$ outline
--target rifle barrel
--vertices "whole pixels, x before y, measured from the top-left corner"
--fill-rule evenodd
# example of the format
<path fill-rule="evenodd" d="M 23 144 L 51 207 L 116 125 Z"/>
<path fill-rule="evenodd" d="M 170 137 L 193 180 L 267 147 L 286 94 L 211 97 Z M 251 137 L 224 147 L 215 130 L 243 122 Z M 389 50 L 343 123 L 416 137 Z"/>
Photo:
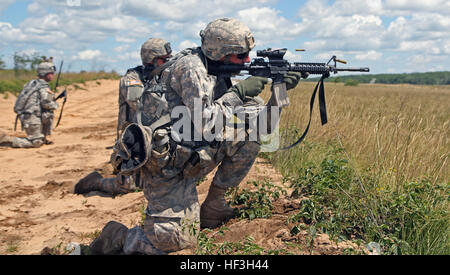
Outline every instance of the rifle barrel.
<path fill-rule="evenodd" d="M 61 72 L 62 72 L 63 60 L 62 60 L 60 64 L 60 66 L 59 73 L 58 73 L 56 82 L 55 87 L 55 92 L 57 92 L 57 90 L 59 83 Z"/>
<path fill-rule="evenodd" d="M 364 72 L 368 72 L 371 70 L 367 67 L 355 68 L 349 67 L 351 68 L 337 68 L 334 70 L 339 71 L 347 71 Z"/>

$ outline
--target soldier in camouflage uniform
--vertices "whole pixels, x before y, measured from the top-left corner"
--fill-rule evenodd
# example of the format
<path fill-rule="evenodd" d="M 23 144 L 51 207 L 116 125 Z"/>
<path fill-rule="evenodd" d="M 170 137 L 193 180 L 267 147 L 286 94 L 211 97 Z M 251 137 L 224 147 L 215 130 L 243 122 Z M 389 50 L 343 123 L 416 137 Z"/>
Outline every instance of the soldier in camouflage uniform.
<path fill-rule="evenodd" d="M 233 209 L 227 205 L 224 196 L 228 188 L 237 186 L 247 174 L 256 159 L 260 146 L 257 142 L 236 140 L 193 141 L 183 138 L 178 138 L 173 134 L 173 124 L 157 128 L 152 120 L 146 126 L 132 124 L 126 129 L 121 141 L 121 156 L 132 156 L 123 160 L 122 170 L 126 171 L 136 163 L 141 172 L 145 196 L 148 201 L 144 226 L 129 229 L 118 222 L 111 221 L 104 227 L 99 237 L 90 244 L 92 253 L 105 254 L 121 253 L 128 254 L 165 254 L 195 246 L 198 226 L 213 228 L 218 226 L 233 216 Z M 178 106 L 185 106 L 190 112 L 200 106 L 203 114 L 201 123 L 197 124 L 192 121 L 192 129 L 204 135 L 218 119 L 231 120 L 233 116 L 232 108 L 245 106 L 248 99 L 257 96 L 263 89 L 268 79 L 260 77 L 251 77 L 232 86 L 229 78 L 210 75 L 208 68 L 222 64 L 242 64 L 250 61 L 249 52 L 254 48 L 254 38 L 248 27 L 237 20 L 224 18 L 212 22 L 200 34 L 202 38 L 202 46 L 191 50 L 181 56 L 175 56 L 173 64 L 162 72 L 161 81 L 164 97 L 168 104 L 168 114 Z M 195 183 L 215 168 L 218 167 L 205 201 L 200 207 Z M 155 113 L 157 105 L 143 104 L 143 112 L 150 116 Z M 301 77 L 298 73 L 289 76 L 290 88 L 295 87 Z M 159 142 L 163 133 L 172 131 L 170 137 L 166 143 Z M 134 154 L 139 147 L 142 152 L 152 151 L 149 155 L 136 157 Z M 215 130 L 229 133 L 229 129 L 222 128 Z M 156 121 L 164 118 L 155 116 Z M 272 98 L 268 104 L 273 104 Z"/>
<path fill-rule="evenodd" d="M 134 123 L 136 110 L 139 103 L 139 99 L 145 89 L 148 89 L 158 81 L 159 75 L 156 69 L 165 63 L 171 56 L 172 51 L 169 42 L 159 38 L 149 38 L 141 47 L 141 58 L 143 65 L 129 69 L 125 75 L 120 79 L 119 94 L 119 108 L 117 128 L 117 138 L 129 123 Z M 141 189 L 140 173 L 138 171 L 134 174 L 126 176 L 119 174 L 113 178 L 103 178 L 100 173 L 96 172 L 91 173 L 77 183 L 74 190 L 75 194 L 84 194 L 93 191 L 101 191 L 113 195 L 124 194 Z M 111 156 L 111 162 L 114 168 L 115 158 L 118 149 L 116 145 Z"/>
<path fill-rule="evenodd" d="M 25 130 L 27 137 L 23 138 L 8 136 L 0 132 L 0 145 L 16 148 L 36 148 L 46 144 L 53 143 L 47 140 L 47 136 L 51 136 L 54 114 L 54 110 L 58 108 L 58 104 L 54 99 L 54 94 L 50 89 L 49 82 L 54 79 L 56 68 L 50 60 L 46 60 L 39 64 L 37 70 L 38 78 L 27 83 L 18 98 L 24 98 L 18 110 L 18 101 L 16 101 L 15 109 L 21 122 L 22 130 Z"/>

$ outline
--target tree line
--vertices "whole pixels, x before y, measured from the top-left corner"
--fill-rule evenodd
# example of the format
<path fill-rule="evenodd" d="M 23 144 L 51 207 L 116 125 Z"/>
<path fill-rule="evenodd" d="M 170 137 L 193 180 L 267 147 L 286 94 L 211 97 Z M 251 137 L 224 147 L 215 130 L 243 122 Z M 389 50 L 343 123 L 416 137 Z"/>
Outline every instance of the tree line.
<path fill-rule="evenodd" d="M 29 54 L 25 54 L 25 53 L 20 54 L 16 52 L 13 56 L 13 69 L 15 72 L 17 77 L 18 72 L 23 71 L 34 71 L 36 70 L 38 65 L 44 60 L 46 60 L 46 56 L 43 56 L 38 53 Z M 6 64 L 4 60 L 3 61 L 3 56 L 0 56 L 0 70 L 6 70 Z"/>
<path fill-rule="evenodd" d="M 344 83 L 347 85 L 354 86 L 360 83 L 366 83 L 397 84 L 404 84 L 427 85 L 450 85 L 450 71 L 444 71 L 440 72 L 411 73 L 395 74 L 380 74 L 358 75 L 341 76 L 331 77 L 324 81 L 339 83 Z M 310 78 L 309 81 L 318 81 L 318 78 Z"/>

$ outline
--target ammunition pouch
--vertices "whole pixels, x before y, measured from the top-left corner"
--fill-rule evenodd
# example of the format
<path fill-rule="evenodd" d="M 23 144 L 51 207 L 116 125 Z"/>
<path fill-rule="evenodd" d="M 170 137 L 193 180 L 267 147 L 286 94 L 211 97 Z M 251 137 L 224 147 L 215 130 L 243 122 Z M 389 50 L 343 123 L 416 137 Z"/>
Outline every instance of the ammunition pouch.
<path fill-rule="evenodd" d="M 54 116 L 53 112 L 48 112 L 49 111 L 45 112 L 42 112 L 41 116 L 41 120 L 43 124 L 50 125 L 53 123 Z"/>

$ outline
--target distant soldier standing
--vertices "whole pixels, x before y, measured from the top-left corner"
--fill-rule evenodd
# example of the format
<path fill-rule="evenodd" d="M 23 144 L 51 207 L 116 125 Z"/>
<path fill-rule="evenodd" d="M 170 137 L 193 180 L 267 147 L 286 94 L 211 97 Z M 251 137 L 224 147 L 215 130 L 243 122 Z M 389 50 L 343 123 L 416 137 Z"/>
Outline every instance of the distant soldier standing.
<path fill-rule="evenodd" d="M 54 115 L 54 110 L 58 108 L 58 104 L 55 100 L 54 93 L 52 92 L 48 83 L 52 81 L 55 75 L 56 68 L 51 59 L 43 62 L 38 65 L 37 72 L 39 78 L 31 81 L 26 84 L 21 92 L 18 96 L 14 108 L 14 110 L 21 122 L 22 128 L 27 134 L 27 138 L 21 138 L 8 136 L 0 132 L 0 145 L 9 146 L 15 148 L 36 148 L 46 144 L 52 144 L 46 137 L 51 135 Z"/>
<path fill-rule="evenodd" d="M 117 137 L 119 137 L 122 131 L 131 123 L 135 122 L 136 111 L 139 104 L 140 97 L 146 89 L 149 89 L 158 82 L 159 78 L 158 68 L 165 63 L 171 56 L 172 51 L 169 42 L 159 38 L 149 38 L 141 47 L 141 55 L 142 65 L 129 69 L 125 75 L 120 79 L 119 94 L 119 108 L 117 128 Z M 118 175 L 113 178 L 104 178 L 97 172 L 92 172 L 76 184 L 75 189 L 75 194 L 84 194 L 93 191 L 100 191 L 114 195 L 128 193 L 141 188 L 139 173 L 129 176 Z M 117 144 L 111 157 L 111 162 L 115 168 L 115 157 L 117 154 Z"/>

